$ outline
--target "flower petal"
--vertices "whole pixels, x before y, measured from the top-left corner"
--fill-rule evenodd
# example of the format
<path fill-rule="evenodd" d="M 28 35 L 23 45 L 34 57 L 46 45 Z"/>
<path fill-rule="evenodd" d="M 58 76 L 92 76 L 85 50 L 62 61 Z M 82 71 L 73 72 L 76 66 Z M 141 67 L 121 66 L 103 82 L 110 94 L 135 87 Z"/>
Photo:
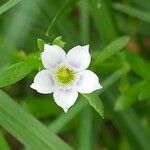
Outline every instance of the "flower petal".
<path fill-rule="evenodd" d="M 57 66 L 58 64 L 62 63 L 66 56 L 66 54 L 64 50 L 60 47 L 56 45 L 51 45 L 45 44 L 44 47 L 44 53 L 43 51 L 41 57 L 43 65 L 46 69 L 51 70 Z"/>
<path fill-rule="evenodd" d="M 92 93 L 94 91 L 102 88 L 101 84 L 99 83 L 99 79 L 97 75 L 91 71 L 90 70 L 86 70 L 79 73 L 79 81 L 77 83 L 76 87 L 78 92 L 83 93 Z"/>
<path fill-rule="evenodd" d="M 49 71 L 45 70 L 40 71 L 37 75 L 36 75 L 34 79 L 34 83 L 33 84 L 32 83 L 30 87 L 40 93 L 44 94 L 48 94 L 53 92 L 55 88 L 55 87 L 51 74 L 50 75 Z"/>
<path fill-rule="evenodd" d="M 55 101 L 58 106 L 62 107 L 65 112 L 67 112 L 70 107 L 74 104 L 78 97 L 78 92 L 74 90 L 70 89 L 59 89 L 55 91 L 53 95 Z"/>
<path fill-rule="evenodd" d="M 67 53 L 67 57 L 66 60 L 67 58 L 67 63 L 73 67 L 78 70 L 78 71 L 87 69 L 91 61 L 91 56 L 89 52 L 89 45 L 84 45 L 86 46 L 77 46 L 73 48 Z"/>

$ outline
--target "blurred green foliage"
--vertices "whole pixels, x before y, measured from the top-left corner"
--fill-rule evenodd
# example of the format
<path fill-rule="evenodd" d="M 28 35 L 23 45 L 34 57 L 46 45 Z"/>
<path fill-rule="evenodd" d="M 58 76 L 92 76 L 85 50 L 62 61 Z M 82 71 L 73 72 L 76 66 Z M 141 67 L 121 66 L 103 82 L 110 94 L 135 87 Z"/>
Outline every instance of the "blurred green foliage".
<path fill-rule="evenodd" d="M 27 0 L 23 1 L 19 0 L 2 0 L 0 3 L 0 95 L 0 150 L 7 150 L 11 149 L 18 150 L 42 150 L 58 149 L 97 150 L 105 149 L 112 150 L 150 150 L 150 58 L 150 30 L 149 26 L 150 20 L 149 0 L 74 0 Z M 30 89 L 30 84 L 32 83 L 34 76 L 42 66 L 39 57 L 40 53 L 43 49 L 44 40 L 47 43 L 60 44 L 67 51 L 76 45 L 90 44 L 90 49 L 92 56 L 92 62 L 90 68 L 99 75 L 102 84 L 104 88 L 90 95 L 80 95 L 75 105 L 71 108 L 67 114 L 64 114 L 54 102 L 52 96 L 40 95 Z M 104 119 L 99 116 L 102 115 Z"/>

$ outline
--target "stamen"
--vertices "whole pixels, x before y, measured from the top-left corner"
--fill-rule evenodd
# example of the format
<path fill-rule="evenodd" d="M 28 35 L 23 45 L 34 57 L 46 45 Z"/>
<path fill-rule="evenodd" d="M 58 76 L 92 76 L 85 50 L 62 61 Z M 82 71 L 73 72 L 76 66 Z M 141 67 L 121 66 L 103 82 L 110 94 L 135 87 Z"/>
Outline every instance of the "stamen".
<path fill-rule="evenodd" d="M 56 71 L 54 73 L 54 77 L 57 82 L 57 83 L 59 86 L 63 86 L 64 87 L 65 86 L 72 85 L 76 78 L 76 72 L 67 66 L 60 66 L 58 67 L 57 67 Z"/>

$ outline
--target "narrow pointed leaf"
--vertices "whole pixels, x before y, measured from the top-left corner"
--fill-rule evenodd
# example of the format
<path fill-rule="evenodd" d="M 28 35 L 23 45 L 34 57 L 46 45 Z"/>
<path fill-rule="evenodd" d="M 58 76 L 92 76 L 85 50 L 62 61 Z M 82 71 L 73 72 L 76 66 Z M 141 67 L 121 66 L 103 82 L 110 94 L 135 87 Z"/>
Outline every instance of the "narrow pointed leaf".
<path fill-rule="evenodd" d="M 116 39 L 112 42 L 105 48 L 104 47 L 104 51 L 103 49 L 102 52 L 98 55 L 97 56 L 95 59 L 95 62 L 93 62 L 97 64 L 98 62 L 99 64 L 110 58 L 125 47 L 127 44 L 129 40 L 129 37 L 128 36 L 124 36 Z"/>
<path fill-rule="evenodd" d="M 22 62 L 11 65 L 7 67 L 7 66 L 2 68 L 1 70 L 0 68 L 0 88 L 13 84 L 19 81 L 29 74 L 29 73 L 35 69 L 37 69 L 39 65 L 39 61 L 38 59 L 34 59 L 30 58 L 32 59 L 28 59 Z"/>
<path fill-rule="evenodd" d="M 82 94 L 88 101 L 91 106 L 100 114 L 100 117 L 101 115 L 103 119 L 104 117 L 104 107 L 101 100 L 100 99 L 98 94 L 96 93 L 93 93 L 89 94 Z"/>

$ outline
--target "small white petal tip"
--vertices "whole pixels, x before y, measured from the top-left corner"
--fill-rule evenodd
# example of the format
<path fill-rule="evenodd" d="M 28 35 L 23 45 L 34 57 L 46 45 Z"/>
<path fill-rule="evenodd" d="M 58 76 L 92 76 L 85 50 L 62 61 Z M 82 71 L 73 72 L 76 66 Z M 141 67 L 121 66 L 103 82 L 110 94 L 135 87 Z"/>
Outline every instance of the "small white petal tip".
<path fill-rule="evenodd" d="M 99 83 L 98 85 L 98 89 L 102 89 L 103 88 L 101 84 Z"/>
<path fill-rule="evenodd" d="M 85 47 L 89 48 L 89 44 L 85 45 L 81 47 Z"/>
<path fill-rule="evenodd" d="M 36 86 L 35 83 L 32 83 L 30 86 L 30 88 L 34 89 L 35 90 L 36 90 Z"/>
<path fill-rule="evenodd" d="M 63 108 L 64 112 L 67 113 L 68 112 L 68 108 Z"/>
<path fill-rule="evenodd" d="M 87 50 L 89 53 L 89 45 L 85 45 L 81 47 L 85 49 L 83 50 Z"/>

